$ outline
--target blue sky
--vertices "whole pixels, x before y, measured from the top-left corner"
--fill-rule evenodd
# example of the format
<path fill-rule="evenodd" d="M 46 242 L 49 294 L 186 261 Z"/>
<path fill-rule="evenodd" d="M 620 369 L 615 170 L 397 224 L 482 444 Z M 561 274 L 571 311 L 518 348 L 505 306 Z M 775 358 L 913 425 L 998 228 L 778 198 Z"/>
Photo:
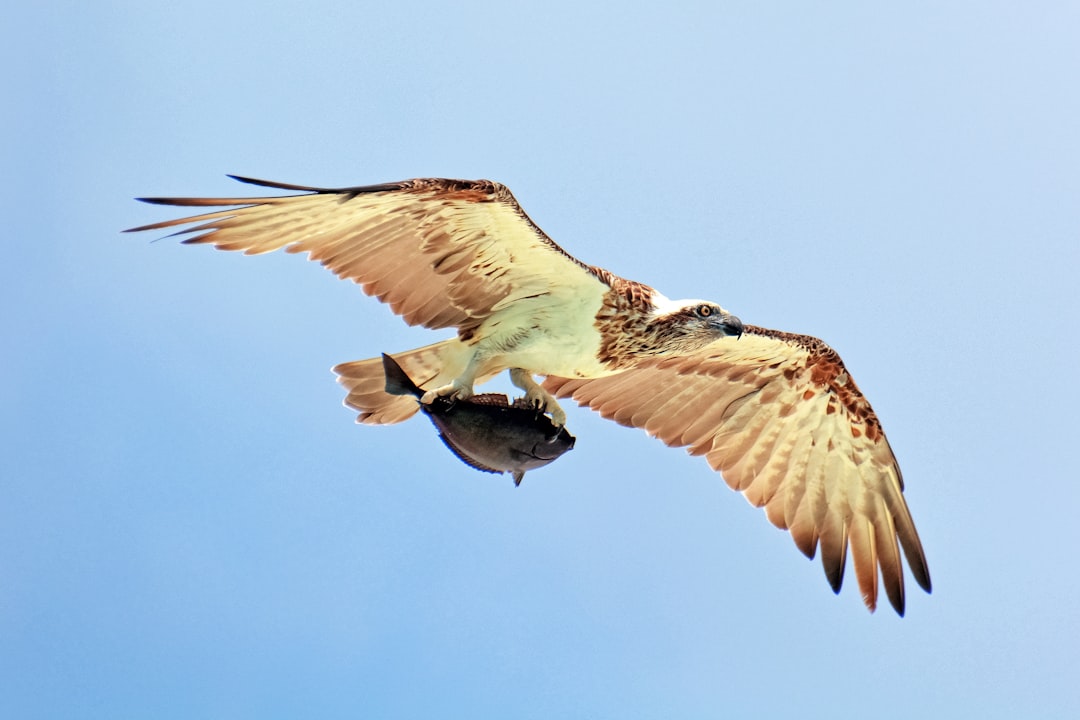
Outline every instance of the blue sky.
<path fill-rule="evenodd" d="M 1077 272 L 1080 267 L 1080 13 L 1074 3 L 904 3 L 903 8 L 779 3 L 601 7 L 306 2 L 302 3 L 27 3 L 8 11 L 0 39 L 6 259 L 0 267 L 0 372 L 0 717 L 615 717 L 878 716 L 1074 717 L 1080 712 L 1076 542 Z M 851 573 L 837 598 L 819 568 L 700 461 L 579 409 L 569 414 L 577 448 L 515 489 L 510 478 L 477 474 L 450 456 L 423 419 L 388 428 L 356 427 L 329 370 L 332 364 L 426 344 L 440 335 L 409 327 L 353 286 L 294 256 L 244 257 L 118 231 L 173 215 L 132 201 L 136 195 L 236 194 L 225 172 L 328 187 L 426 176 L 491 177 L 509 185 L 532 217 L 572 254 L 678 297 L 711 297 L 750 323 L 820 336 L 838 350 L 877 411 L 901 464 L 935 585 L 929 597 L 910 583 L 907 617 L 864 611 Z"/>

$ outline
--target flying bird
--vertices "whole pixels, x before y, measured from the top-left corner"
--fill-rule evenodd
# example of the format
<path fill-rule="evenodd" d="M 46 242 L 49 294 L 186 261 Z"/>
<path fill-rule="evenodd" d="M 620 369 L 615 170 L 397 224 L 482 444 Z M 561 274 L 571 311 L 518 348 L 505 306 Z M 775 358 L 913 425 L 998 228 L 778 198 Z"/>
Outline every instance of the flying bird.
<path fill-rule="evenodd" d="M 457 330 L 453 338 L 393 356 L 425 392 L 422 400 L 471 398 L 475 386 L 505 370 L 530 404 L 549 413 L 557 427 L 567 419 L 556 399 L 569 398 L 623 425 L 640 428 L 671 446 L 685 446 L 692 455 L 700 455 L 778 527 L 789 530 L 798 548 L 811 559 L 819 552 L 830 587 L 839 593 L 849 549 L 863 600 L 872 612 L 877 605 L 879 573 L 890 603 L 901 616 L 905 607 L 902 549 L 915 581 L 929 593 L 931 584 L 924 552 L 904 497 L 901 472 L 878 419 L 835 351 L 817 338 L 746 325 L 714 301 L 671 300 L 653 288 L 576 259 L 561 248 L 532 221 L 505 186 L 486 180 L 419 179 L 336 190 L 233 177 L 239 181 L 295 194 L 228 198 L 139 198 L 159 205 L 214 208 L 201 214 L 132 228 L 131 232 L 189 226 L 174 234 L 221 249 L 256 254 L 278 250 L 304 254 L 386 303 L 410 325 Z M 342 363 L 334 368 L 347 392 L 346 404 L 359 411 L 358 423 L 399 423 L 418 411 L 415 397 L 387 393 L 382 358 Z"/>

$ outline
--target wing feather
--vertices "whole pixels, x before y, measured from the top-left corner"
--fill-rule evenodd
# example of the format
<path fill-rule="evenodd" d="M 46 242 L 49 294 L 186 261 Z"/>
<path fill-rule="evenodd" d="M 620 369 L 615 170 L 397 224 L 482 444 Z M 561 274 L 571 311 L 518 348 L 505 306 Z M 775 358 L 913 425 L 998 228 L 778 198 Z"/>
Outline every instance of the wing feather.
<path fill-rule="evenodd" d="M 771 462 L 785 462 L 784 453 L 788 452 L 787 446 L 780 447 L 782 424 L 777 422 L 770 422 L 759 434 L 755 434 L 755 427 L 748 426 L 743 438 L 756 437 L 759 441 L 755 443 L 747 440 L 742 443 L 747 449 L 742 455 L 732 460 L 728 474 L 734 477 L 748 478 L 748 484 L 742 491 L 749 502 L 756 507 L 762 506 L 770 500 L 780 488 L 783 472 L 769 471 L 768 466 Z M 768 417 L 763 413 L 759 413 L 755 420 Z"/>
<path fill-rule="evenodd" d="M 819 543 L 823 568 L 830 585 L 835 593 L 839 593 L 842 586 L 848 546 L 848 518 L 840 513 L 828 512 L 823 519 L 819 536 Z"/>
<path fill-rule="evenodd" d="M 863 515 L 855 518 L 849 538 L 857 582 L 865 604 L 872 610 L 876 608 L 878 588 L 877 555 L 875 544 L 875 533 L 871 520 Z M 897 611 L 902 615 L 904 610 L 898 607 Z"/>
<path fill-rule="evenodd" d="M 881 568 L 881 574 L 883 583 L 891 604 L 895 607 L 903 608 L 905 604 L 904 587 L 902 565 L 895 527 L 892 516 L 884 505 L 884 500 L 878 496 L 879 509 L 878 516 L 881 520 L 874 525 L 875 535 L 875 546 L 878 551 L 878 561 Z"/>
<path fill-rule="evenodd" d="M 892 606 L 902 615 L 905 602 L 901 550 L 916 581 L 928 592 L 931 586 L 923 549 L 903 495 L 903 484 L 896 461 L 875 414 L 833 350 L 815 338 L 748 326 L 742 339 L 722 338 L 693 356 L 650 360 L 615 376 L 592 379 L 546 378 L 545 387 L 557 397 L 571 398 L 624 425 L 640 428 L 670 445 L 687 447 L 692 454 L 702 454 L 732 488 L 741 492 L 754 506 L 763 507 L 770 522 L 789 531 L 799 550 L 811 558 L 820 550 L 824 572 L 833 590 L 839 592 L 849 551 L 864 601 L 872 611 L 876 606 L 879 573 Z"/>
<path fill-rule="evenodd" d="M 158 230 L 179 227 L 175 235 L 186 236 L 185 243 L 209 243 L 220 249 L 260 254 L 284 248 L 289 253 L 306 253 L 339 276 L 357 282 L 366 293 L 386 302 L 410 324 L 434 328 L 457 327 L 462 337 L 471 337 L 484 320 L 511 299 L 546 293 L 572 293 L 608 284 L 607 275 L 571 257 L 531 221 L 505 186 L 489 181 L 422 179 L 360 187 L 330 189 L 284 184 L 236 177 L 244 182 L 303 194 L 235 198 L 142 198 L 149 203 L 182 207 L 223 208 L 197 215 L 144 225 L 130 231 Z"/>

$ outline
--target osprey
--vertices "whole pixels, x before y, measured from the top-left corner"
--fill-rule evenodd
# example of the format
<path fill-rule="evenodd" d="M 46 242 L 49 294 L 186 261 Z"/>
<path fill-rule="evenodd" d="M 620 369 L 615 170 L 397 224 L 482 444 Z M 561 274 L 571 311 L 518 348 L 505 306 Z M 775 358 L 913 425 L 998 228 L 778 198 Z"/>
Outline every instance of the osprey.
<path fill-rule="evenodd" d="M 811 559 L 819 549 L 830 587 L 840 590 L 849 547 L 865 605 L 876 609 L 879 571 L 891 605 L 902 616 L 905 604 L 901 546 L 916 582 L 928 593 L 932 587 L 922 546 L 904 498 L 901 472 L 876 416 L 834 350 L 816 338 L 747 325 L 715 303 L 702 300 L 671 301 L 653 288 L 580 261 L 564 251 L 531 220 L 504 185 L 484 180 L 418 179 L 338 190 L 233 177 L 239 181 L 300 194 L 238 198 L 140 198 L 146 202 L 170 206 L 228 208 L 131 229 L 139 232 L 193 224 L 175 234 L 193 234 L 185 240 L 255 255 L 280 249 L 305 254 L 387 304 L 410 325 L 455 329 L 457 337 L 393 356 L 409 376 L 417 380 L 428 403 L 438 397 L 468 399 L 477 385 L 506 370 L 531 404 L 548 412 L 558 427 L 567 419 L 556 398 L 570 398 L 608 418 L 701 456 L 778 527 L 789 530 L 798 548 Z M 340 364 L 333 369 L 348 392 L 346 404 L 360 412 L 358 422 L 380 425 L 402 421 L 419 410 L 415 398 L 386 393 L 382 357 Z"/>

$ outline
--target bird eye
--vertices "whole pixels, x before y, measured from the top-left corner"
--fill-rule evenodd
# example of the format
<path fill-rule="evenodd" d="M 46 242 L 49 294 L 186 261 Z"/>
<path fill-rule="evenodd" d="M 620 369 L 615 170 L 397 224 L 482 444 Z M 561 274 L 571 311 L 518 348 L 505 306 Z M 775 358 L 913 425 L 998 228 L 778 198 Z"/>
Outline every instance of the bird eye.
<path fill-rule="evenodd" d="M 702 304 L 697 309 L 697 313 L 699 317 L 703 318 L 707 318 L 712 315 L 713 311 L 712 307 L 708 305 Z"/>

